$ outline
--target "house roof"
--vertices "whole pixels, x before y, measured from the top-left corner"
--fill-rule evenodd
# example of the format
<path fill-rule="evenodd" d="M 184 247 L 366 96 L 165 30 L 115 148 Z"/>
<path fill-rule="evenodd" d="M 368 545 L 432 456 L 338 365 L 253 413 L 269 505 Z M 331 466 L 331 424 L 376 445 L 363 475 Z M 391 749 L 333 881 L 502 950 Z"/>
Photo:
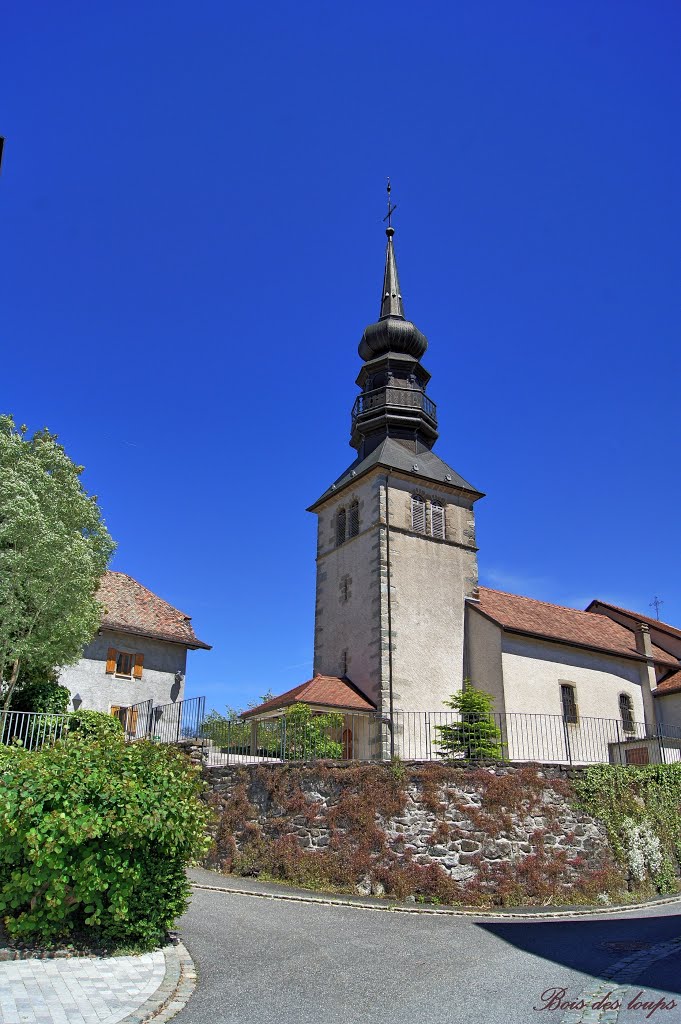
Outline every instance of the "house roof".
<path fill-rule="evenodd" d="M 638 622 L 643 622 L 654 628 L 667 633 L 681 641 L 681 629 L 673 626 L 667 623 L 638 612 L 633 611 L 599 600 L 593 600 L 585 610 L 589 611 L 598 606 L 611 609 L 629 617 Z"/>
<path fill-rule="evenodd" d="M 210 646 L 197 638 L 191 624 L 191 617 L 162 599 L 128 575 L 120 572 L 107 571 L 102 578 L 96 599 L 104 606 L 101 628 L 136 634 L 177 643 L 192 649 L 210 649 Z"/>
<path fill-rule="evenodd" d="M 641 660 L 643 656 L 637 651 L 635 633 L 606 616 L 548 603 L 534 599 L 486 588 L 479 587 L 479 602 L 470 602 L 472 606 L 507 630 Z M 665 665 L 678 665 L 679 661 L 653 644 L 653 655 L 655 660 Z"/>
<path fill-rule="evenodd" d="M 681 692 L 681 670 L 676 672 L 675 672 L 659 683 L 655 690 L 653 692 L 655 696 L 662 696 L 671 693 Z"/>
<path fill-rule="evenodd" d="M 431 451 L 420 452 L 416 455 L 392 438 L 386 438 L 364 459 L 358 458 L 346 470 L 307 510 L 310 511 L 323 502 L 377 466 L 383 467 L 408 474 L 417 480 L 424 479 L 469 492 L 474 501 L 480 498 L 482 494 Z"/>
<path fill-rule="evenodd" d="M 339 677 L 317 674 L 313 678 L 274 698 L 258 706 L 243 713 L 241 717 L 246 718 L 301 702 L 312 705 L 336 707 L 340 709 L 362 712 L 372 712 L 376 710 L 375 704 L 368 699 L 349 679 Z"/>

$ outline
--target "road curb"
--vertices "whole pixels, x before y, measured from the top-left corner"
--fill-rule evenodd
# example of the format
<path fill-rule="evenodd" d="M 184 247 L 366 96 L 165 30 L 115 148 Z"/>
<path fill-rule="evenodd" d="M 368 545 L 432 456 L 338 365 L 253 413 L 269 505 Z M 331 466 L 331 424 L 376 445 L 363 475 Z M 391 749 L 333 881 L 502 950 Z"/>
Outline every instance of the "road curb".
<path fill-rule="evenodd" d="M 196 987 L 196 971 L 192 958 L 183 943 L 175 940 L 163 949 L 166 967 L 164 979 L 158 989 L 134 1012 L 123 1019 L 120 1024 L 145 1024 L 150 1021 L 156 1024 L 164 1024 L 179 1012 L 188 1002 Z"/>
<path fill-rule="evenodd" d="M 488 911 L 477 908 L 418 907 L 395 904 L 380 905 L 330 896 L 304 896 L 286 893 L 270 893 L 242 888 L 223 887 L 191 882 L 192 888 L 235 895 L 242 895 L 257 898 L 299 903 L 315 904 L 389 913 L 458 917 L 472 917 L 490 919 L 540 920 L 564 918 L 602 916 L 606 914 L 615 914 L 648 909 L 652 907 L 671 905 L 681 905 L 681 895 L 644 903 L 585 908 L 581 909 L 566 909 L 551 911 Z"/>

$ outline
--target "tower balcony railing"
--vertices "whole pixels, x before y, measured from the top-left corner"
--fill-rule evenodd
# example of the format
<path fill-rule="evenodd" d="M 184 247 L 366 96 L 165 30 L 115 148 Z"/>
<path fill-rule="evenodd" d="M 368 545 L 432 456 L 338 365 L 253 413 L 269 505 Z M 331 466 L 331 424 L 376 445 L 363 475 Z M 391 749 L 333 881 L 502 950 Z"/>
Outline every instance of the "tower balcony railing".
<path fill-rule="evenodd" d="M 352 414 L 352 426 L 354 427 L 357 419 L 360 415 L 384 408 L 398 408 L 420 410 L 436 424 L 437 420 L 435 403 L 421 390 L 391 385 L 381 388 L 360 394 L 353 405 Z"/>

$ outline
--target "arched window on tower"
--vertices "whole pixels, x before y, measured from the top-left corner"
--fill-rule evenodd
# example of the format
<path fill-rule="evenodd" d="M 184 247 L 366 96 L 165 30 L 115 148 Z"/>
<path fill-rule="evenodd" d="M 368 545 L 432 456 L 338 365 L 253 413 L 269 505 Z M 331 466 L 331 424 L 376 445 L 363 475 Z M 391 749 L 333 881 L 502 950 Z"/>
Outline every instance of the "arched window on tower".
<path fill-rule="evenodd" d="M 348 536 L 353 537 L 357 536 L 359 532 L 359 504 L 357 499 L 350 504 L 348 512 Z"/>
<path fill-rule="evenodd" d="M 345 542 L 346 536 L 346 512 L 345 508 L 340 508 L 337 513 L 336 520 L 336 546 L 340 546 Z"/>
<path fill-rule="evenodd" d="M 635 726 L 633 712 L 633 702 L 631 696 L 622 692 L 619 696 L 619 708 L 624 732 L 632 734 L 635 730 Z"/>
<path fill-rule="evenodd" d="M 412 530 L 417 533 L 425 534 L 426 530 L 425 501 L 421 495 L 412 495 L 411 502 L 411 510 Z"/>
<path fill-rule="evenodd" d="M 434 500 L 431 504 L 431 535 L 436 538 L 445 539 L 445 529 L 446 525 L 445 518 L 445 509 L 442 503 Z"/>

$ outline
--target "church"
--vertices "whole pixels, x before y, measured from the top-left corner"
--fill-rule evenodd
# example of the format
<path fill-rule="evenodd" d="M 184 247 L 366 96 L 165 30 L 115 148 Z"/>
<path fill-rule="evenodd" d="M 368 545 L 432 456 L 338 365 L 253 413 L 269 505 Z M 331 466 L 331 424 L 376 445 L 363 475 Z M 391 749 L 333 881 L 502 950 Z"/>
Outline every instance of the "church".
<path fill-rule="evenodd" d="M 578 746 L 587 728 L 593 744 L 597 722 L 614 722 L 613 729 L 599 729 L 603 760 L 613 759 L 609 745 L 628 742 L 627 761 L 660 760 L 650 754 L 651 736 L 670 735 L 667 760 L 681 757 L 681 630 L 637 613 L 594 600 L 584 612 L 478 586 L 475 503 L 485 495 L 433 451 L 438 435 L 437 405 L 429 393 L 430 375 L 422 361 L 429 345 L 423 333 L 405 316 L 394 247 L 394 230 L 389 221 L 379 319 L 365 329 L 358 347 L 362 363 L 356 382 L 360 390 L 352 406 L 350 443 L 357 457 L 309 508 L 318 519 L 314 678 L 244 714 L 253 721 L 280 716 L 285 707 L 302 700 L 318 711 L 333 710 L 388 722 L 395 736 L 419 716 L 442 714 L 444 701 L 469 683 L 491 695 L 509 745 L 518 759 L 538 751 L 526 749 L 530 715 L 540 719 L 547 736 L 557 722 L 557 743 Z"/>

